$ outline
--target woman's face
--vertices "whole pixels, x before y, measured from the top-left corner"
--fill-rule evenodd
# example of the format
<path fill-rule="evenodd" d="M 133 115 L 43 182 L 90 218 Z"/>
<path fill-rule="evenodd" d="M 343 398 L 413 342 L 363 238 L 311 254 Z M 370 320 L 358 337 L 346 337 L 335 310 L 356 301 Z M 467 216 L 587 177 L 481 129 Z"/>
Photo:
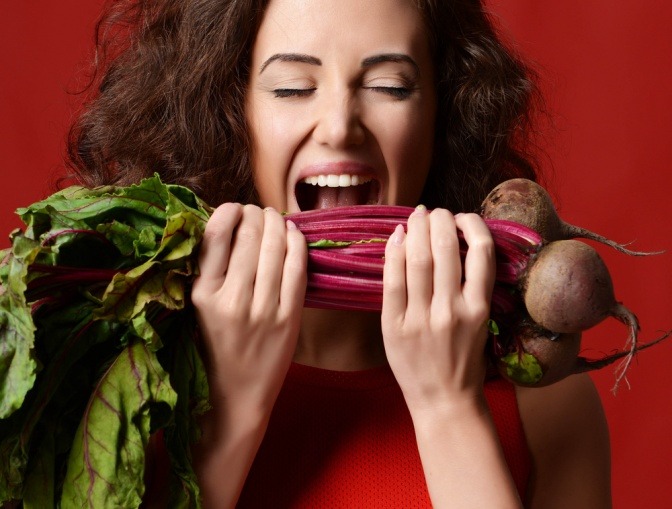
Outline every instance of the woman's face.
<path fill-rule="evenodd" d="M 318 208 L 367 203 L 415 205 L 421 194 L 432 158 L 436 104 L 432 58 L 420 13 L 409 0 L 271 0 L 254 43 L 246 105 L 246 113 L 253 139 L 253 166 L 255 183 L 262 205 L 290 212 Z"/>

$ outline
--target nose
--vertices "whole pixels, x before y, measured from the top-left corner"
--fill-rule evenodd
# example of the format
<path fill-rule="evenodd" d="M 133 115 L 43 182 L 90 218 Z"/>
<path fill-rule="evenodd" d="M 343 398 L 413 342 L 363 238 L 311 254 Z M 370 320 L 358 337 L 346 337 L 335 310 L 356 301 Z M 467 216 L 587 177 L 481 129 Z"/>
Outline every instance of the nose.
<path fill-rule="evenodd" d="M 316 123 L 313 132 L 313 137 L 319 144 L 329 146 L 336 149 L 345 149 L 362 143 L 365 138 L 365 130 L 362 122 L 360 105 L 356 97 L 345 91 L 340 93 L 325 94 L 318 103 Z"/>

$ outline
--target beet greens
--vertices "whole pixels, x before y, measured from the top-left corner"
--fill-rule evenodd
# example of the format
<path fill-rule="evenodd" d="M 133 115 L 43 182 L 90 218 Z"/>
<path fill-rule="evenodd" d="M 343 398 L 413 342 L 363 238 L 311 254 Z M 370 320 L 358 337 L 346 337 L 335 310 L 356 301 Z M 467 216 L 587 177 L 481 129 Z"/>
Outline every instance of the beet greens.
<path fill-rule="evenodd" d="M 196 271 L 197 250 L 212 209 L 184 187 L 162 184 L 157 175 L 130 187 L 68 188 L 17 212 L 27 227 L 11 234 L 12 247 L 0 253 L 0 501 L 23 500 L 25 507 L 139 507 L 144 491 L 145 448 L 151 435 L 161 429 L 171 463 L 171 507 L 200 507 L 198 484 L 191 465 L 189 443 L 199 436 L 194 419 L 208 409 L 208 383 L 197 347 L 195 320 L 188 293 Z M 631 349 L 594 361 L 577 357 L 581 335 L 574 329 L 566 345 L 548 343 L 558 339 L 558 335 L 532 321 L 525 304 L 528 274 L 547 245 L 540 234 L 526 225 L 490 215 L 485 219 L 495 241 L 496 280 L 492 301 L 488 354 L 493 367 L 509 380 L 525 385 L 550 384 L 573 372 L 597 369 L 649 345 L 637 346 L 634 328 Z M 382 277 L 385 242 L 398 224 L 405 224 L 413 208 L 397 206 L 353 206 L 288 214 L 308 241 L 309 271 L 305 306 L 379 312 L 382 304 Z M 562 365 L 553 365 L 546 353 L 558 350 L 571 352 Z M 461 238 L 462 257 L 468 248 Z"/>
<path fill-rule="evenodd" d="M 194 317 L 188 305 L 188 287 L 195 273 L 195 253 L 211 210 L 191 192 L 178 186 L 163 185 L 156 176 L 128 188 L 105 187 L 91 190 L 73 186 L 18 212 L 27 227 L 12 234 L 12 248 L 3 253 L 0 274 L 0 445 L 0 502 L 22 498 L 26 507 L 127 507 L 137 505 L 143 494 L 144 447 L 151 432 L 163 427 L 171 460 L 174 485 L 173 499 L 177 505 L 197 507 L 198 489 L 186 446 L 194 429 L 192 418 L 207 408 L 207 381 L 193 341 Z"/>

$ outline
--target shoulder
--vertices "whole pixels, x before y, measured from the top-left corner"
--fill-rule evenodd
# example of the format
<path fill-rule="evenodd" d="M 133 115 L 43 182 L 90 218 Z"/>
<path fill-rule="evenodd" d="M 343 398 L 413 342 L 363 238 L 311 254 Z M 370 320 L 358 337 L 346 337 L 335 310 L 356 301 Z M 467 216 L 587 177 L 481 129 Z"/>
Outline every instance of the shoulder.
<path fill-rule="evenodd" d="M 517 388 L 517 397 L 524 430 L 532 457 L 532 473 L 529 486 L 528 507 L 533 508 L 541 507 L 606 508 L 611 507 L 610 484 L 610 449 L 608 428 L 600 397 L 590 377 L 586 374 L 571 376 L 550 386 L 538 388 Z"/>

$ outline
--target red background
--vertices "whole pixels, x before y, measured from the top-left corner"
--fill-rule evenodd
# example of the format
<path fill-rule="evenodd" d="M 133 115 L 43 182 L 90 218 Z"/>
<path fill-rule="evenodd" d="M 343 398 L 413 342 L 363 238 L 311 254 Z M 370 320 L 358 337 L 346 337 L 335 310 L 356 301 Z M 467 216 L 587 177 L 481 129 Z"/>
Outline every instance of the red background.
<path fill-rule="evenodd" d="M 622 242 L 634 241 L 634 249 L 668 251 L 664 255 L 636 259 L 597 246 L 612 272 L 617 297 L 637 313 L 642 324 L 641 340 L 651 340 L 672 327 L 668 294 L 672 281 L 672 204 L 669 197 L 671 183 L 672 136 L 672 42 L 668 26 L 672 16 L 672 3 L 665 0 L 584 1 L 490 0 L 490 4 L 505 32 L 511 36 L 520 51 L 539 66 L 556 127 L 547 135 L 545 168 L 551 173 L 550 188 L 565 219 Z M 70 93 L 83 78 L 83 63 L 90 54 L 94 23 L 102 2 L 27 0 L 4 5 L 0 30 L 0 233 L 21 225 L 12 211 L 51 194 L 53 177 L 61 173 L 65 134 L 78 100 Z M 667 384 L 671 383 L 672 339 L 640 354 L 629 374 L 630 390 L 624 385 L 615 397 L 610 391 L 614 378 L 610 367 L 594 374 L 610 423 L 613 457 L 614 507 L 672 508 L 669 484 L 672 471 L 672 407 Z M 584 334 L 586 354 L 610 351 L 623 345 L 627 334 L 625 328 L 611 319 Z M 0 234 L 0 249 L 10 245 L 5 234 Z"/>

